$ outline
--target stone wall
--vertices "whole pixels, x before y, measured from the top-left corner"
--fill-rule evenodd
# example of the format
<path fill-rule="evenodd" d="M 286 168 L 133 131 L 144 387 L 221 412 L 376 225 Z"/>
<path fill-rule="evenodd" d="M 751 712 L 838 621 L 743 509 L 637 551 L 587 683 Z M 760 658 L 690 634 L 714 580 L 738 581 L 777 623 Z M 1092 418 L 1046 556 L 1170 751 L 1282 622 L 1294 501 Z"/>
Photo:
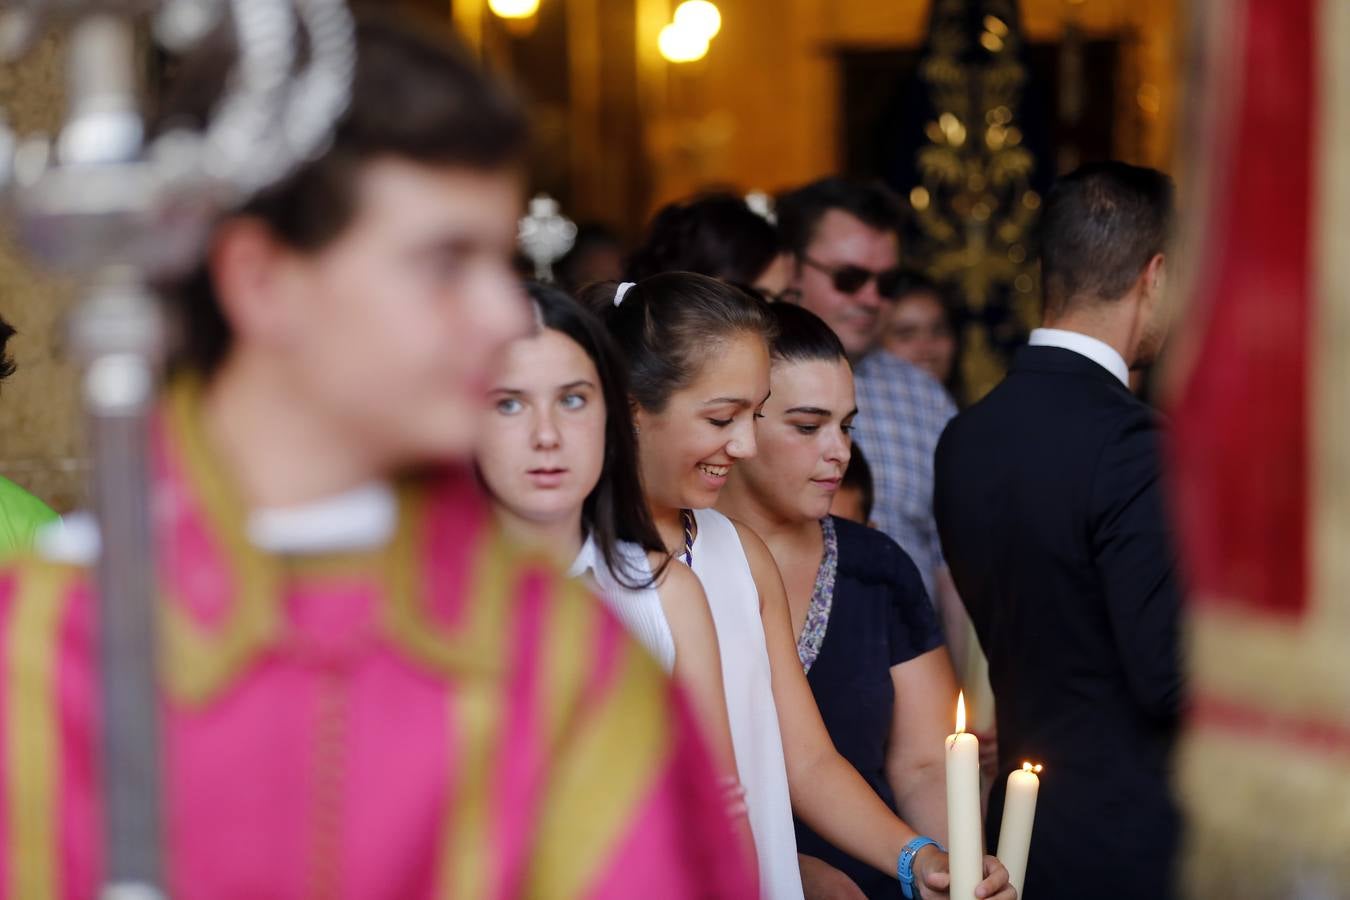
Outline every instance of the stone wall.
<path fill-rule="evenodd" d="M 17 372 L 0 387 L 0 474 L 22 485 L 62 512 L 82 504 L 87 458 L 79 420 L 75 371 L 63 351 L 65 319 L 75 296 L 73 284 L 34 269 L 15 246 L 7 221 L 0 235 L 0 315 L 19 331 L 7 347 L 17 365 Z M 19 64 L 0 66 L 0 103 L 21 135 L 40 129 L 54 133 L 62 115 L 62 56 L 59 42 L 49 37 Z"/>

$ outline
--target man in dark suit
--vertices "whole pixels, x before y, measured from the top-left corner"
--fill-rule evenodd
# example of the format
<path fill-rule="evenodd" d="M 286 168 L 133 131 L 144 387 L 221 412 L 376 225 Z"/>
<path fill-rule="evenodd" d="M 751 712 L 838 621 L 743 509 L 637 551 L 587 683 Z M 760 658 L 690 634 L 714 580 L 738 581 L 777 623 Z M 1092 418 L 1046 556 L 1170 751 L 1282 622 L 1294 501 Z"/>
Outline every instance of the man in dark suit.
<path fill-rule="evenodd" d="M 1045 764 L 1024 892 L 1028 900 L 1169 897 L 1180 822 L 1169 789 L 1169 762 L 1183 697 L 1178 641 L 1180 596 L 1160 474 L 1159 422 L 1128 390 L 1129 371 L 1152 363 L 1164 338 L 1165 252 L 1174 203 L 1171 180 L 1161 173 L 1113 162 L 1085 166 L 1058 182 L 1047 197 L 1041 226 L 1045 324 L 1018 353 L 1006 379 L 982 401 L 952 421 L 938 445 L 934 507 L 943 550 L 987 656 L 996 703 L 1000 765 L 987 820 L 991 848 L 1000 824 L 1006 773 L 1028 760 Z"/>

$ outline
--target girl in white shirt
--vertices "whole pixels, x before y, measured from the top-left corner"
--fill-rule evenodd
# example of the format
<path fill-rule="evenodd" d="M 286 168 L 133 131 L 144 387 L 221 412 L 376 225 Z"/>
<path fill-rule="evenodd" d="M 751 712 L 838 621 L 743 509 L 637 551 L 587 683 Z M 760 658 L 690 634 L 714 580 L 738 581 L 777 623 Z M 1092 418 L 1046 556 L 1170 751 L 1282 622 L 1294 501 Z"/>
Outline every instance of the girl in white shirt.
<path fill-rule="evenodd" d="M 663 549 L 644 502 L 638 478 L 634 441 L 627 415 L 627 389 L 621 361 L 601 323 L 559 290 L 531 284 L 538 327 L 534 334 L 509 345 L 490 390 L 476 458 L 480 477 L 491 496 L 497 519 L 508 534 L 553 556 L 575 576 L 588 578 L 608 605 L 656 660 L 685 686 L 726 782 L 729 810 L 745 823 L 743 795 L 736 778 L 717 638 L 706 597 L 697 576 Z M 747 829 L 746 849 L 753 850 Z"/>

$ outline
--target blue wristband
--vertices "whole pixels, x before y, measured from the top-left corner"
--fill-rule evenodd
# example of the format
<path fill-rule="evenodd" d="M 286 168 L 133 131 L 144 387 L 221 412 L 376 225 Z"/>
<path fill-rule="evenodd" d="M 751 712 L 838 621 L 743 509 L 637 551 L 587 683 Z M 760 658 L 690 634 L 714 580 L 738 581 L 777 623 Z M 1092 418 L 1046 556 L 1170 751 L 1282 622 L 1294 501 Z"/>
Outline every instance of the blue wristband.
<path fill-rule="evenodd" d="M 897 876 L 900 882 L 905 900 L 913 900 L 915 895 L 913 890 L 914 876 L 912 869 L 914 860 L 919 852 L 924 848 L 931 845 L 936 847 L 942 852 L 946 852 L 942 845 L 935 840 L 927 837 L 920 836 L 914 838 L 902 849 L 897 862 Z"/>

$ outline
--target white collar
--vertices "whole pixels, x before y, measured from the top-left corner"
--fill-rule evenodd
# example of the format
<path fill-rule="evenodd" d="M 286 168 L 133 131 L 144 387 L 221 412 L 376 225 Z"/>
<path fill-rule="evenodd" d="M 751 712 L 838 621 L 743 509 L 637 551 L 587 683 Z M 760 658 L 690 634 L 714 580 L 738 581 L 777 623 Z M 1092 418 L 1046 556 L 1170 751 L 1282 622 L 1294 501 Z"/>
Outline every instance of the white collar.
<path fill-rule="evenodd" d="M 281 555 L 298 555 L 371 549 L 383 545 L 391 538 L 397 525 L 398 504 L 395 492 L 386 482 L 372 482 L 333 496 L 299 506 L 257 509 L 249 514 L 246 528 L 251 544 L 265 552 Z"/>
<path fill-rule="evenodd" d="M 577 578 L 583 575 L 589 570 L 600 571 L 601 567 L 598 562 L 598 551 L 592 536 L 588 535 L 576 558 L 567 572 L 568 578 Z"/>
<path fill-rule="evenodd" d="M 1098 339 L 1082 333 L 1062 329 L 1038 328 L 1032 331 L 1028 342 L 1029 346 L 1046 346 L 1057 347 L 1075 352 L 1095 362 L 1115 377 L 1128 389 L 1129 385 L 1129 369 L 1123 357 L 1113 347 Z"/>
<path fill-rule="evenodd" d="M 275 555 L 300 555 L 363 550 L 379 547 L 391 539 L 397 525 L 397 496 L 389 485 L 377 481 L 315 502 L 294 507 L 263 509 L 249 513 L 246 526 L 249 541 L 258 549 Z M 35 538 L 37 553 L 48 560 L 80 565 L 93 565 L 101 553 L 101 538 L 97 522 L 91 512 L 78 511 L 39 529 Z"/>

